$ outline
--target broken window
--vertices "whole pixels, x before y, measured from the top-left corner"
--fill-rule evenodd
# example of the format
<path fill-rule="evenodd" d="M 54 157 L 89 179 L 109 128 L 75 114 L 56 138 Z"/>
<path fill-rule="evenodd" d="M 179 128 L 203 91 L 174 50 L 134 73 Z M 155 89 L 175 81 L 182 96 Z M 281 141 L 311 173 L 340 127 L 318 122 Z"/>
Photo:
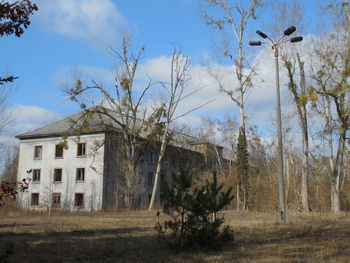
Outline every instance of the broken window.
<path fill-rule="evenodd" d="M 34 149 L 34 159 L 41 159 L 42 157 L 42 146 L 35 146 Z"/>
<path fill-rule="evenodd" d="M 76 181 L 85 181 L 85 168 L 77 168 L 76 177 Z"/>
<path fill-rule="evenodd" d="M 83 207 L 84 205 L 84 194 L 82 193 L 76 193 L 75 196 L 75 206 L 78 207 Z"/>
<path fill-rule="evenodd" d="M 40 178 L 41 170 L 39 169 L 33 169 L 33 183 L 37 182 L 36 183 L 40 182 Z"/>
<path fill-rule="evenodd" d="M 55 148 L 55 158 L 63 158 L 63 146 L 59 144 L 57 144 Z"/>
<path fill-rule="evenodd" d="M 148 173 L 147 183 L 150 187 L 153 183 L 153 173 L 151 172 Z"/>
<path fill-rule="evenodd" d="M 86 154 L 86 143 L 78 143 L 77 146 L 77 156 L 80 157 L 84 157 Z"/>
<path fill-rule="evenodd" d="M 54 172 L 53 181 L 56 182 L 61 182 L 62 180 L 62 169 L 60 168 L 56 168 L 55 170 L 54 168 Z"/>
<path fill-rule="evenodd" d="M 60 207 L 61 201 L 61 193 L 53 193 L 52 198 L 52 206 L 56 207 Z"/>
<path fill-rule="evenodd" d="M 39 193 L 32 193 L 31 196 L 31 205 L 34 206 L 40 205 L 39 204 Z"/>

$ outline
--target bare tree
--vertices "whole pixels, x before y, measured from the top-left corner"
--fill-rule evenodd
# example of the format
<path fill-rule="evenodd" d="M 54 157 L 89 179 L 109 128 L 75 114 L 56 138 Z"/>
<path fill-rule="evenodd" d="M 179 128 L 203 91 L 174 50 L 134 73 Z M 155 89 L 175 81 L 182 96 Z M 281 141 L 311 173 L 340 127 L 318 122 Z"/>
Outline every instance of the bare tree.
<path fill-rule="evenodd" d="M 118 177 L 118 181 L 122 182 L 122 188 L 117 190 L 122 193 L 124 205 L 129 208 L 132 204 L 133 195 L 138 194 L 138 190 L 143 184 L 141 172 L 137 169 L 141 154 L 140 150 L 147 144 L 157 125 L 154 125 L 160 117 L 160 111 L 156 110 L 149 114 L 143 102 L 146 95 L 154 83 L 151 79 L 148 79 L 141 90 L 136 89 L 134 85 L 135 81 L 135 77 L 144 49 L 143 47 L 135 54 L 131 54 L 131 44 L 129 36 L 125 36 L 123 40 L 121 52 L 112 49 L 119 66 L 115 76 L 115 85 L 112 92 L 102 85 L 93 81 L 93 85 L 89 86 L 83 86 L 81 81 L 77 79 L 75 87 L 65 90 L 71 99 L 79 103 L 84 111 L 75 123 L 83 127 L 89 128 L 88 121 L 97 116 L 102 124 L 104 130 L 108 131 L 106 139 L 100 146 L 108 144 L 114 146 L 113 151 L 119 153 L 114 158 L 118 158 L 120 167 L 111 167 L 112 171 Z M 93 102 L 93 107 L 87 107 L 84 95 L 90 92 L 96 92 L 100 98 L 97 104 Z"/>
<path fill-rule="evenodd" d="M 319 95 L 325 98 L 327 102 L 332 102 L 331 107 L 325 116 L 327 117 L 326 122 L 329 120 L 331 114 L 331 124 L 335 126 L 335 130 L 330 131 L 337 137 L 336 154 L 332 163 L 331 190 L 331 209 L 334 213 L 340 211 L 340 179 L 343 174 L 345 153 L 346 149 L 346 142 L 349 138 L 347 134 L 350 126 L 350 98 L 349 85 L 346 80 L 350 75 L 350 21 L 347 17 L 347 13 L 343 13 L 339 11 L 337 19 L 343 15 L 343 19 L 334 25 L 334 32 L 319 38 L 315 43 L 315 53 L 316 59 L 312 62 L 313 72 L 312 78 L 315 82 L 314 90 Z"/>
<path fill-rule="evenodd" d="M 231 0 L 203 0 L 209 4 L 213 11 L 218 10 L 223 13 L 220 17 L 216 18 L 208 13 L 203 14 L 207 24 L 212 26 L 218 30 L 222 30 L 228 28 L 236 45 L 233 53 L 230 45 L 226 45 L 222 49 L 222 55 L 230 60 L 235 69 L 234 76 L 238 82 L 236 86 L 227 87 L 221 80 L 220 75 L 211 73 L 218 82 L 220 91 L 224 93 L 236 104 L 239 109 L 240 122 L 239 123 L 239 136 L 237 150 L 237 159 L 239 174 L 239 202 L 242 209 L 248 209 L 248 158 L 246 132 L 245 100 L 247 92 L 252 86 L 251 80 L 254 70 L 250 70 L 247 74 L 244 69 L 247 62 L 245 58 L 244 50 L 245 36 L 248 23 L 251 19 L 255 19 L 255 10 L 262 5 L 260 0 L 239 1 Z"/>
<path fill-rule="evenodd" d="M 4 163 L 4 169 L 2 172 L 2 179 L 8 182 L 16 182 L 17 180 L 17 172 L 18 164 L 19 150 L 17 146 L 9 148 L 6 151 L 6 159 Z"/>
<path fill-rule="evenodd" d="M 155 178 L 153 185 L 151 198 L 149 206 L 149 210 L 151 210 L 154 204 L 158 186 L 159 184 L 162 162 L 166 148 L 171 139 L 171 134 L 170 127 L 173 123 L 173 122 L 198 109 L 209 103 L 209 102 L 206 103 L 193 108 L 183 113 L 177 113 L 178 109 L 186 99 L 198 92 L 201 89 L 189 90 L 188 83 L 190 79 L 189 72 L 190 58 L 182 53 L 181 50 L 174 49 L 171 60 L 170 73 L 170 83 L 161 83 L 166 91 L 167 97 L 160 107 L 157 109 L 164 120 L 161 131 L 160 148 L 156 168 Z"/>

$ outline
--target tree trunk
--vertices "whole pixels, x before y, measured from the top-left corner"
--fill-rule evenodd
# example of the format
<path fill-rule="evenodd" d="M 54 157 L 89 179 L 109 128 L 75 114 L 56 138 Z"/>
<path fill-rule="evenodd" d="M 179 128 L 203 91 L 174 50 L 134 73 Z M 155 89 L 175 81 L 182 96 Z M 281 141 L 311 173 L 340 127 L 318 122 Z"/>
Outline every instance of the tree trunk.
<path fill-rule="evenodd" d="M 158 158 L 156 169 L 156 171 L 153 186 L 151 198 L 149 206 L 148 210 L 149 209 L 150 211 L 153 207 L 157 190 L 159 183 L 159 177 L 161 169 L 161 165 L 165 151 L 166 147 L 166 138 L 168 131 L 169 127 L 169 123 L 166 123 L 166 125 L 162 138 L 161 146 L 160 151 Z"/>
<path fill-rule="evenodd" d="M 301 126 L 302 134 L 302 139 L 303 153 L 302 164 L 301 187 L 300 192 L 302 204 L 302 209 L 305 213 L 309 211 L 308 196 L 308 184 L 309 170 L 310 172 L 309 165 L 309 148 L 308 127 L 307 112 L 306 108 L 306 104 L 301 104 L 301 110 L 299 116 Z M 297 57 L 299 65 L 300 75 L 300 84 L 301 94 L 305 96 L 306 92 L 306 84 L 304 66 L 304 62 L 302 62 L 300 58 L 299 53 L 297 53 Z"/>
<path fill-rule="evenodd" d="M 343 126 L 341 128 L 339 136 L 337 153 L 334 165 L 334 168 L 332 172 L 331 189 L 331 208 L 332 212 L 340 212 L 340 192 L 339 183 L 342 170 L 343 166 L 344 154 L 345 150 L 346 130 Z"/>

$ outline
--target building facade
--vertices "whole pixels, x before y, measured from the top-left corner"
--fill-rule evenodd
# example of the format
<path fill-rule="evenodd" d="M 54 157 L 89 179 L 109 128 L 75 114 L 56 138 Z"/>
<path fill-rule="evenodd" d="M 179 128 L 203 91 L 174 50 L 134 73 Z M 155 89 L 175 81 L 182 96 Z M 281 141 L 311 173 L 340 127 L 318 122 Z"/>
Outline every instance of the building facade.
<path fill-rule="evenodd" d="M 34 209 L 45 209 L 49 207 L 73 211 L 87 211 L 100 210 L 104 208 L 115 208 L 121 206 L 122 175 L 120 169 L 120 164 L 118 140 L 110 140 L 107 132 L 98 128 L 93 128 L 88 132 L 76 135 L 68 129 L 70 122 L 68 118 L 30 132 L 15 136 L 20 139 L 19 154 L 18 180 L 29 177 L 31 181 L 28 192 L 19 193 L 18 204 L 22 207 L 30 207 Z M 181 145 L 187 145 L 181 147 L 180 143 L 173 143 L 168 146 L 163 160 L 156 200 L 160 204 L 164 197 L 164 188 L 166 183 L 171 184 L 172 174 L 177 172 L 180 165 L 186 162 L 191 164 L 200 170 L 215 168 L 222 157 L 222 147 L 202 142 L 195 138 L 178 133 L 182 140 L 187 140 Z M 148 206 L 151 195 L 158 156 L 158 147 L 153 145 L 138 149 L 141 157 L 137 167 L 139 178 L 135 184 L 135 191 L 131 194 L 132 206 L 140 208 Z"/>

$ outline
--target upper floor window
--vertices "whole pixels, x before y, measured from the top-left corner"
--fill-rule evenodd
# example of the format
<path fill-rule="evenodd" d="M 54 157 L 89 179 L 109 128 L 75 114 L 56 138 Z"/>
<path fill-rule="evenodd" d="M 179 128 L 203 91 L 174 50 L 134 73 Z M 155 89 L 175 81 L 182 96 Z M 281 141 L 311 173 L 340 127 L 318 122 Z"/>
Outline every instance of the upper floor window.
<path fill-rule="evenodd" d="M 34 159 L 41 159 L 42 157 L 42 146 L 35 146 L 34 149 Z"/>
<path fill-rule="evenodd" d="M 152 150 L 149 155 L 149 163 L 152 163 L 153 165 L 155 158 L 155 154 Z"/>
<path fill-rule="evenodd" d="M 77 168 L 76 177 L 76 181 L 83 181 L 81 182 L 85 181 L 85 168 Z"/>
<path fill-rule="evenodd" d="M 80 157 L 84 157 L 86 154 L 86 143 L 78 143 L 77 146 L 77 156 Z"/>
<path fill-rule="evenodd" d="M 54 169 L 53 181 L 56 182 L 61 182 L 62 180 L 62 170 L 61 168 L 58 168 Z"/>
<path fill-rule="evenodd" d="M 63 145 L 59 144 L 58 143 L 55 147 L 55 158 L 63 158 Z"/>
<path fill-rule="evenodd" d="M 31 196 L 31 205 L 34 206 L 40 205 L 39 204 L 39 193 L 32 193 Z"/>
<path fill-rule="evenodd" d="M 41 170 L 39 169 L 33 169 L 33 183 L 37 183 L 41 181 L 40 180 Z"/>

